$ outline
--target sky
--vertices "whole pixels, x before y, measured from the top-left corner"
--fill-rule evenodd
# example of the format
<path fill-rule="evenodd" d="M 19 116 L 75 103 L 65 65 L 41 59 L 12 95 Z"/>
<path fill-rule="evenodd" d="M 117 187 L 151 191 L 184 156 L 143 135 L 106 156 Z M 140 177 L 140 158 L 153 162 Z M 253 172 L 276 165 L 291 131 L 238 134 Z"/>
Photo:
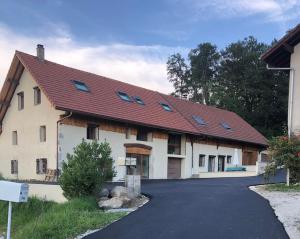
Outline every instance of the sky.
<path fill-rule="evenodd" d="M 170 55 L 178 52 L 186 56 L 190 49 L 203 42 L 210 42 L 214 44 L 220 49 L 231 43 L 252 35 L 262 42 L 269 43 L 275 38 L 279 39 L 285 32 L 299 23 L 300 11 L 300 0 L 154 0 L 88 0 L 84 1 L 74 0 L 67 1 L 61 0 L 1 0 L 0 17 L 0 87 L 2 86 L 9 68 L 15 49 L 35 55 L 37 44 L 44 44 L 46 59 L 62 64 L 88 71 L 108 77 L 165 93 L 172 93 L 172 85 L 167 81 L 166 62 Z"/>

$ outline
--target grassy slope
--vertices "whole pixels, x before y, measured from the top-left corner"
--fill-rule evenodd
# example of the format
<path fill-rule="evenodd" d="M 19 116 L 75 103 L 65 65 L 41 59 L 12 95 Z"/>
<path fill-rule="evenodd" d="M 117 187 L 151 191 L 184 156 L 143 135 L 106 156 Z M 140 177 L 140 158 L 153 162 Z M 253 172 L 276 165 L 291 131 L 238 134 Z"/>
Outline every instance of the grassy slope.
<path fill-rule="evenodd" d="M 27 203 L 13 204 L 12 239 L 22 239 L 26 238 L 37 239 L 61 239 L 72 238 L 77 235 L 85 232 L 89 229 L 94 229 L 102 227 L 116 220 L 125 215 L 124 213 L 105 213 L 98 209 L 95 198 L 75 199 L 63 204 L 59 204 L 52 202 L 44 202 L 35 198 L 31 198 Z M 7 203 L 0 201 L 0 234 L 6 230 L 7 212 Z"/>
<path fill-rule="evenodd" d="M 286 184 L 271 184 L 266 186 L 266 190 L 270 191 L 274 191 L 291 192 L 300 192 L 300 184 L 294 185 L 286 186 Z"/>

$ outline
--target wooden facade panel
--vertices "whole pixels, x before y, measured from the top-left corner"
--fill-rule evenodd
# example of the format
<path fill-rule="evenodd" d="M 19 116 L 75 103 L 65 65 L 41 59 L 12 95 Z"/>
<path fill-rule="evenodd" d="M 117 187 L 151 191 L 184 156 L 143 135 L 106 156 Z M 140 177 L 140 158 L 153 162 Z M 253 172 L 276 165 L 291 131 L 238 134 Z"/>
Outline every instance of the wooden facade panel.
<path fill-rule="evenodd" d="M 243 151 L 242 164 L 243 165 L 256 165 L 256 164 L 258 157 L 258 151 L 250 151 L 246 150 L 248 151 Z"/>
<path fill-rule="evenodd" d="M 157 131 L 154 131 L 153 134 L 153 138 L 162 139 L 166 139 L 167 141 L 168 137 L 168 134 L 166 133 L 161 132 Z"/>
<path fill-rule="evenodd" d="M 131 154 L 138 154 L 145 155 L 149 155 L 151 154 L 151 150 L 145 148 L 137 147 L 127 147 L 126 149 L 126 153 Z"/>

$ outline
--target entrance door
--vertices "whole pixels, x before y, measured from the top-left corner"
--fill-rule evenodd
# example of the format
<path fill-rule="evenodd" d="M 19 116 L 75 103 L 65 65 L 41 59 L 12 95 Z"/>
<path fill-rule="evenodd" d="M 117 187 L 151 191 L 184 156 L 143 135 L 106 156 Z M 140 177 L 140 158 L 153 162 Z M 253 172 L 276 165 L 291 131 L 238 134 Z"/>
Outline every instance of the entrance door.
<path fill-rule="evenodd" d="M 211 156 L 210 154 L 208 161 L 208 172 L 214 172 L 215 170 L 215 156 Z"/>
<path fill-rule="evenodd" d="M 225 168 L 225 156 L 218 156 L 218 170 L 219 172 L 223 172 Z"/>
<path fill-rule="evenodd" d="M 175 158 L 168 158 L 168 179 L 177 179 L 181 177 L 181 159 Z"/>

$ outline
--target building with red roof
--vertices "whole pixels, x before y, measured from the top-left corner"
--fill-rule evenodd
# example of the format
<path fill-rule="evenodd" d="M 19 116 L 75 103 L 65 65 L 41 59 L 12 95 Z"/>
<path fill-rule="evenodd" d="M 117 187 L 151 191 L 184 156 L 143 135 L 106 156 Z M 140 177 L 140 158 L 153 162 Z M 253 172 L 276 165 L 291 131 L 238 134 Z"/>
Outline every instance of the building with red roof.
<path fill-rule="evenodd" d="M 198 104 L 101 76 L 62 65 L 44 59 L 44 48 L 41 44 L 37 46 L 37 57 L 22 52 L 16 51 L 0 95 L 0 172 L 7 178 L 44 180 L 60 171 L 62 163 L 66 158 L 67 153 L 72 153 L 73 149 L 82 139 L 104 141 L 109 142 L 112 149 L 112 155 L 117 173 L 115 180 L 122 180 L 126 174 L 135 173 L 139 174 L 144 178 L 156 179 L 202 177 L 209 175 L 223 174 L 237 165 L 233 165 L 233 158 L 236 153 L 239 168 L 256 174 L 257 161 L 261 160 L 262 152 L 267 146 L 266 138 L 235 113 L 209 106 Z M 131 161 L 125 159 L 135 159 L 136 165 L 125 165 Z"/>

